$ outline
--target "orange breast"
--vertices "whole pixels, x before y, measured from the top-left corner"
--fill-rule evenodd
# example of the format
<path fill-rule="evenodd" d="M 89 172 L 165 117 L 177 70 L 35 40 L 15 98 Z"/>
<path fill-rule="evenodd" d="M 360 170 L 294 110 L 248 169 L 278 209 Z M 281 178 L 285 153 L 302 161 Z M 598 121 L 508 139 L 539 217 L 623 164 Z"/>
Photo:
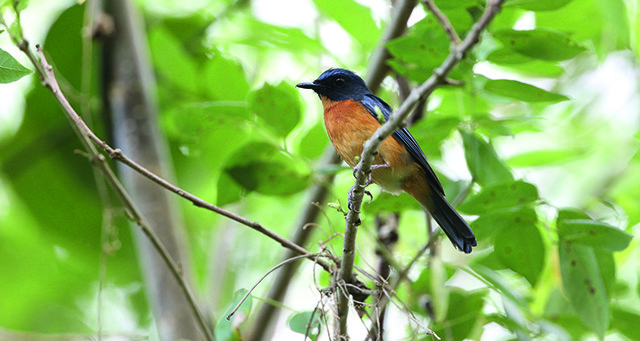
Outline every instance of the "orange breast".
<path fill-rule="evenodd" d="M 324 109 L 324 120 L 328 135 L 338 153 L 352 169 L 357 165 L 356 158 L 361 156 L 364 144 L 381 125 L 366 109 L 361 103 L 351 99 L 339 102 L 332 102 L 326 98 L 322 98 Z M 391 167 L 377 169 L 372 172 L 372 180 L 388 191 L 397 192 L 401 190 L 404 181 L 413 166 L 417 166 L 410 157 L 404 146 L 392 137 L 388 137 L 380 146 L 378 155 L 374 158 L 374 164 L 387 164 Z"/>

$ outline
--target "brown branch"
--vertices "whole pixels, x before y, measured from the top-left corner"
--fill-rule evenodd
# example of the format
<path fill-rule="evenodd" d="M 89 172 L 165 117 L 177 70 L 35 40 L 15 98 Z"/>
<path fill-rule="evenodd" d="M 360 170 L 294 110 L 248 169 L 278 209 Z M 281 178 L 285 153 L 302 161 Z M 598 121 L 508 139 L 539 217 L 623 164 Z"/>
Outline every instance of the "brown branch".
<path fill-rule="evenodd" d="M 394 6 L 391 21 L 385 30 L 380 40 L 378 48 L 373 53 L 369 65 L 366 80 L 367 85 L 372 92 L 376 93 L 385 77 L 390 69 L 386 62 L 391 56 L 385 46 L 386 43 L 402 35 L 407 26 L 407 22 L 418 0 L 399 0 Z"/>
<path fill-rule="evenodd" d="M 296 223 L 296 229 L 291 240 L 297 245 L 304 246 L 315 229 L 310 225 L 316 221 L 321 213 L 322 209 L 319 203 L 324 203 L 329 193 L 329 188 L 336 174 L 331 174 L 320 176 L 317 184 L 311 189 L 309 197 L 305 202 L 308 204 Z M 270 339 L 271 334 L 269 328 L 278 315 L 279 307 L 272 304 L 264 303 L 254 317 L 255 323 L 248 339 L 253 341 L 266 340 Z M 269 302 L 282 302 L 292 282 L 291 279 L 298 268 L 299 262 L 292 262 L 283 266 L 276 276 L 270 289 L 266 300 Z M 334 165 L 342 161 L 333 148 L 329 147 L 325 152 L 323 156 L 319 161 L 321 165 Z M 297 254 L 293 251 L 287 249 L 281 260 L 283 261 L 289 259 Z"/>
<path fill-rule="evenodd" d="M 306 257 L 306 255 L 299 255 L 301 256 L 296 256 L 283 261 L 278 264 L 270 269 L 253 285 L 251 289 L 247 291 L 247 292 L 226 317 L 227 320 L 230 320 L 231 318 L 237 311 L 259 284 L 270 274 L 281 267 L 285 265 L 295 261 Z M 316 253 L 315 257 L 320 257 Z"/>
<path fill-rule="evenodd" d="M 447 17 L 437 6 L 433 0 L 423 0 L 423 3 L 427 8 L 436 18 L 439 22 L 443 28 L 448 37 L 451 42 L 452 46 L 460 45 L 461 41 L 453 26 Z"/>
<path fill-rule="evenodd" d="M 128 157 L 119 149 L 115 149 L 101 139 L 90 129 L 79 115 L 74 110 L 66 99 L 57 85 L 52 70 L 48 70 L 47 74 L 51 74 L 52 79 L 45 81 L 45 84 L 54 94 L 73 123 L 75 127 L 81 131 L 83 136 L 85 136 L 96 144 L 108 154 L 110 158 L 120 162 L 128 166 L 140 174 L 164 188 L 192 202 L 195 206 L 203 208 L 219 214 L 257 231 L 276 241 L 283 246 L 301 255 L 305 255 L 309 259 L 314 260 L 314 256 L 304 248 L 271 231 L 260 224 L 249 220 L 241 216 L 212 204 L 174 185 L 165 179 L 155 174 Z M 317 263 L 327 271 L 331 272 L 331 266 L 322 260 Z M 41 52 L 43 67 L 51 69 L 51 66 L 47 65 L 43 55 Z M 55 82 L 56 88 L 51 87 L 51 81 Z"/>
<path fill-rule="evenodd" d="M 440 67 L 436 69 L 430 78 L 412 91 L 410 95 L 384 125 L 382 125 L 364 145 L 363 152 L 359 163 L 356 167 L 356 176 L 350 201 L 350 207 L 346 220 L 345 234 L 343 246 L 343 255 L 338 280 L 345 283 L 352 281 L 355 254 L 355 244 L 357 229 L 360 224 L 360 210 L 363 199 L 365 184 L 371 171 L 371 165 L 381 143 L 401 126 L 413 108 L 421 99 L 426 98 L 440 85 L 444 83 L 447 75 L 466 55 L 479 41 L 481 33 L 497 14 L 504 0 L 488 0 L 486 9 L 478 21 L 472 28 L 465 39 L 459 45 L 455 46 Z M 349 297 L 341 292 L 337 292 L 338 300 L 338 309 L 339 331 L 337 339 L 348 340 L 347 322 Z"/>
<path fill-rule="evenodd" d="M 378 46 L 372 55 L 366 80 L 367 86 L 375 93 L 390 69 L 386 62 L 391 57 L 385 46 L 387 42 L 398 37 L 405 31 L 407 21 L 418 0 L 402 0 L 394 5 L 391 21 L 385 30 Z M 269 321 L 274 319 L 278 308 L 269 304 L 265 304 L 258 314 L 257 321 L 249 340 L 255 341 L 264 340 L 269 333 L 264 332 Z M 282 300 L 289 285 L 291 276 L 295 270 L 296 262 L 285 266 L 279 273 L 270 292 L 268 297 L 278 301 Z M 299 245 L 304 245 L 309 234 L 303 229 L 303 225 L 316 220 L 318 208 L 310 205 L 303 213 L 298 223 L 299 228 L 296 232 L 293 241 Z M 328 183 L 334 181 L 332 177 L 312 188 L 311 202 L 324 202 L 328 191 Z M 322 158 L 329 160 L 328 164 L 339 164 L 341 160 L 331 145 L 324 154 L 330 154 L 330 157 Z M 282 260 L 292 257 L 292 253 L 287 253 Z"/>
<path fill-rule="evenodd" d="M 39 64 L 34 65 L 43 83 L 53 94 L 67 116 L 75 124 L 71 124 L 78 134 L 82 143 L 89 154 L 90 159 L 93 165 L 103 172 L 107 181 L 114 190 L 129 212 L 132 219 L 142 230 L 167 265 L 169 269 L 187 300 L 190 307 L 197 319 L 200 328 L 206 339 L 212 341 L 214 338 L 208 322 L 197 305 L 195 298 L 181 272 L 180 268 L 170 255 L 167 249 L 151 228 L 134 203 L 108 164 L 104 156 L 95 147 L 91 142 L 91 138 L 87 131 L 93 134 L 72 107 L 60 89 L 52 67 L 47 61 L 42 49 L 36 45 L 40 58 Z M 36 57 L 28 46 L 27 40 L 23 40 L 19 48 L 24 51 L 32 62 L 38 61 Z"/>

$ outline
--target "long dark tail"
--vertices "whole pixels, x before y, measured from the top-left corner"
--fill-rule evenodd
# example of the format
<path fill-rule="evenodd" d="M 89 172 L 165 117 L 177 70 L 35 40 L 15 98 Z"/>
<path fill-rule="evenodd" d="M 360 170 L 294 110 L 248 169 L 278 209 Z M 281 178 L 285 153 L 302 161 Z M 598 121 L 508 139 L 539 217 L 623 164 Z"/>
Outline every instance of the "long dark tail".
<path fill-rule="evenodd" d="M 466 253 L 471 253 L 472 247 L 477 246 L 477 242 L 474 233 L 466 222 L 440 193 L 433 193 L 430 197 L 432 205 L 429 209 L 430 213 L 451 241 L 454 246 Z"/>

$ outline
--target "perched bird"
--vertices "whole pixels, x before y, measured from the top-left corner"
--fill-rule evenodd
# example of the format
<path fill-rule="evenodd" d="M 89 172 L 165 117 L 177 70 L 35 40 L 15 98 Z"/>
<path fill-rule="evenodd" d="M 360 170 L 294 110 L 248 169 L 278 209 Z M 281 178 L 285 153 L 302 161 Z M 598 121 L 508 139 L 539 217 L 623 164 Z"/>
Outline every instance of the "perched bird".
<path fill-rule="evenodd" d="M 475 236 L 467 223 L 444 198 L 444 191 L 435 173 L 428 163 L 422 150 L 408 130 L 403 128 L 396 131 L 381 143 L 373 163 L 371 177 L 372 181 L 387 191 L 397 193 L 403 190 L 417 200 L 423 207 L 429 211 L 451 241 L 454 246 L 466 253 L 470 253 L 473 246 L 477 245 Z M 392 108 L 369 90 L 362 78 L 349 70 L 336 68 L 327 70 L 312 82 L 299 83 L 296 87 L 314 90 L 321 99 L 324 110 L 324 121 L 328 135 L 337 152 L 348 165 L 354 168 L 363 150 L 363 145 L 392 113 Z"/>

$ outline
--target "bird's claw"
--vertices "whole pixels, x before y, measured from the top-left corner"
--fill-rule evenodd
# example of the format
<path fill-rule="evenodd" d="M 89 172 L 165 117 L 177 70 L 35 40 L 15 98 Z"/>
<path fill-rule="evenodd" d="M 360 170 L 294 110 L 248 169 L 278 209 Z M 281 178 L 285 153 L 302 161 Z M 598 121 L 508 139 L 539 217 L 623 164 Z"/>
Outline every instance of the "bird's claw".
<path fill-rule="evenodd" d="M 370 200 L 370 203 L 373 199 L 373 196 L 371 192 L 367 190 L 364 190 L 364 194 L 369 196 Z"/>

